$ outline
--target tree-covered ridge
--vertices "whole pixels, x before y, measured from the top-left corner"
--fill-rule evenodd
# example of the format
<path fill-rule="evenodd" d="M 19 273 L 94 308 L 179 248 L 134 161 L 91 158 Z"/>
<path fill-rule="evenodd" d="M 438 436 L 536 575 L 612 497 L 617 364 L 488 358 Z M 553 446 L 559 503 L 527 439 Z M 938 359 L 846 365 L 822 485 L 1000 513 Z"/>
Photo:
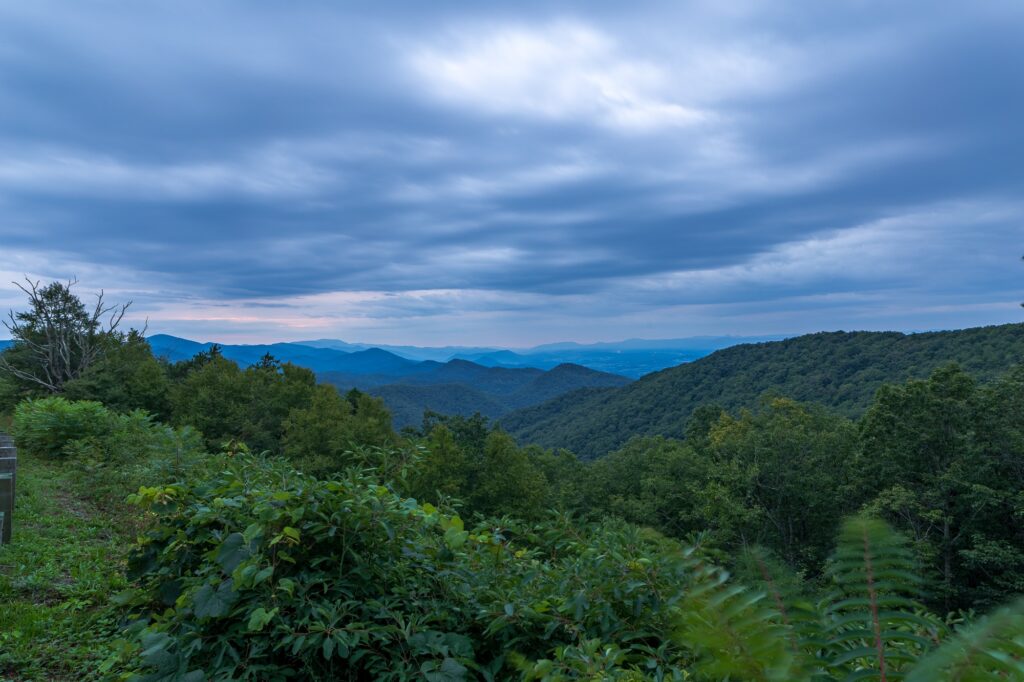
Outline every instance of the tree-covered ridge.
<path fill-rule="evenodd" d="M 499 398 L 481 391 L 469 385 L 458 383 L 431 385 L 393 384 L 380 386 L 370 389 L 371 394 L 382 399 L 393 417 L 393 424 L 399 429 L 417 425 L 421 422 L 425 411 L 431 411 L 447 415 L 470 416 L 478 413 L 494 420 L 510 410 Z"/>
<path fill-rule="evenodd" d="M 469 417 L 477 412 L 491 418 L 497 418 L 513 410 L 536 404 L 579 389 L 595 387 L 620 387 L 631 382 L 627 378 L 568 363 L 545 370 L 529 368 L 486 367 L 463 360 L 453 360 L 444 364 L 426 363 L 432 366 L 396 379 L 379 375 L 362 376 L 333 372 L 321 372 L 318 377 L 344 391 L 356 388 L 383 399 L 393 416 L 396 428 L 418 425 L 425 411 Z"/>
<path fill-rule="evenodd" d="M 891 332 L 833 332 L 804 335 L 783 341 L 734 346 L 689 363 L 648 375 L 623 388 L 574 392 L 503 416 L 500 423 L 522 443 L 534 443 L 547 447 L 565 447 L 586 458 L 598 457 L 621 447 L 631 437 L 641 435 L 681 436 L 688 416 L 700 405 L 714 403 L 728 409 L 753 406 L 766 391 L 803 401 L 822 404 L 848 416 L 858 416 L 868 407 L 875 392 L 884 383 L 924 377 L 941 365 L 955 361 L 981 382 L 994 378 L 1024 358 L 1024 323 L 952 331 L 906 334 Z"/>

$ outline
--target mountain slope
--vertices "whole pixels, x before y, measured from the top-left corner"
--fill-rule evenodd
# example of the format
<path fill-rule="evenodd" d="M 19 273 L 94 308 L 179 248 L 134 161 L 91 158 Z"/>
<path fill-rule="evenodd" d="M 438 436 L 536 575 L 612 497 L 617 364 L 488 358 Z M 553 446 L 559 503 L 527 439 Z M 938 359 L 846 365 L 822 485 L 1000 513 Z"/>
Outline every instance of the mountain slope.
<path fill-rule="evenodd" d="M 517 408 L 538 404 L 565 394 L 583 389 L 604 388 L 623 386 L 630 383 L 629 379 L 620 376 L 597 371 L 580 365 L 565 363 L 539 375 L 527 385 L 508 398 L 507 404 Z"/>
<path fill-rule="evenodd" d="M 568 392 L 587 387 L 614 387 L 629 384 L 629 378 L 597 371 L 576 365 L 561 365 L 548 371 L 532 368 L 485 367 L 463 360 L 453 360 L 447 363 L 421 363 L 421 370 L 398 378 L 381 375 L 358 375 L 336 372 L 325 372 L 318 375 L 320 380 L 334 385 L 343 392 L 354 387 L 383 398 L 393 415 L 396 428 L 419 425 L 424 411 L 429 409 L 441 413 L 467 416 L 477 412 L 492 418 L 498 417 L 514 409 L 536 404 Z"/>
<path fill-rule="evenodd" d="M 462 383 L 490 394 L 501 395 L 510 395 L 527 387 L 538 378 L 546 374 L 545 370 L 529 367 L 519 368 L 487 367 L 461 359 L 455 359 L 436 367 L 429 371 L 404 379 L 403 383 L 421 384 Z"/>
<path fill-rule="evenodd" d="M 515 350 L 487 347 L 457 346 L 431 347 L 353 343 L 335 339 L 323 339 L 262 345 L 221 345 L 226 356 L 244 365 L 253 364 L 267 351 L 279 358 L 309 367 L 317 371 L 342 371 L 360 375 L 397 373 L 393 368 L 363 368 L 352 372 L 336 353 L 354 354 L 374 348 L 413 362 L 431 361 L 440 364 L 455 359 L 467 360 L 475 364 L 490 367 L 552 369 L 561 364 L 577 364 L 608 373 L 634 378 L 704 356 L 716 350 L 735 344 L 776 340 L 782 337 L 691 337 L 674 339 L 649 340 L 641 339 L 583 344 L 571 342 L 555 343 Z M 156 354 L 175 361 L 192 357 L 198 352 L 208 350 L 212 343 L 200 343 L 163 334 L 148 338 Z"/>
<path fill-rule="evenodd" d="M 469 416 L 477 412 L 489 418 L 497 418 L 508 411 L 508 407 L 492 396 L 462 384 L 420 385 L 393 384 L 376 387 L 369 392 L 373 395 L 382 398 L 391 413 L 394 426 L 399 429 L 406 426 L 417 426 L 421 424 L 424 413 L 428 409 L 443 414 Z"/>
<path fill-rule="evenodd" d="M 294 343 L 306 346 L 320 348 L 329 348 L 351 352 L 373 348 L 379 348 L 408 359 L 419 361 L 428 360 L 443 362 L 458 356 L 493 352 L 499 350 L 492 348 L 455 346 L 433 347 L 424 347 L 401 345 L 350 343 L 344 341 L 332 339 L 303 340 Z"/>
<path fill-rule="evenodd" d="M 1024 323 L 962 330 L 904 335 L 896 332 L 827 332 L 796 337 L 783 341 L 733 346 L 687 364 L 653 373 L 621 388 L 589 389 L 566 394 L 536 406 L 521 409 L 502 417 L 501 424 L 522 443 L 534 443 L 549 447 L 568 447 L 584 458 L 598 457 L 616 449 L 632 436 L 658 434 L 679 436 L 690 413 L 702 403 L 717 403 L 729 409 L 754 405 L 761 394 L 770 391 L 800 400 L 819 402 L 852 416 L 864 410 L 881 383 L 925 376 L 937 367 L 955 360 L 980 379 L 991 379 L 1024 359 Z"/>

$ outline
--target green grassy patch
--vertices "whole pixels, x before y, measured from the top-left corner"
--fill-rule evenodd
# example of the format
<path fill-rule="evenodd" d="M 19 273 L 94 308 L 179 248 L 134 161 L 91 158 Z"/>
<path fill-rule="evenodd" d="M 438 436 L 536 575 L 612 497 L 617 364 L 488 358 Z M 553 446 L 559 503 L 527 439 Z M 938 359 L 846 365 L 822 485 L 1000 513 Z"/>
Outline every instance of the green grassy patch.
<path fill-rule="evenodd" d="M 83 680 L 104 678 L 121 647 L 119 614 L 109 605 L 111 596 L 127 588 L 123 566 L 137 529 L 127 522 L 123 511 L 104 510 L 92 504 L 75 471 L 64 464 L 21 455 L 19 459 L 18 483 L 13 543 L 0 550 L 0 680 Z"/>

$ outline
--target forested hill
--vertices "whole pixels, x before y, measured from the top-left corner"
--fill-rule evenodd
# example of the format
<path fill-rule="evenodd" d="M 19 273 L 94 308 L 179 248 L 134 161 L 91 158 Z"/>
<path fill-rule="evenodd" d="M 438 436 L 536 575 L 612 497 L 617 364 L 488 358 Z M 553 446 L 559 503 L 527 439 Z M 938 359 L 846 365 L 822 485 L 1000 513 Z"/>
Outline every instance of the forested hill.
<path fill-rule="evenodd" d="M 650 374 L 622 388 L 583 389 L 507 414 L 500 424 L 522 443 L 568 448 L 585 458 L 595 458 L 615 450 L 634 435 L 681 435 L 689 414 L 701 404 L 716 403 L 728 409 L 754 405 L 766 391 L 826 405 L 853 417 L 865 409 L 881 383 L 927 376 L 934 368 L 955 361 L 981 380 L 991 379 L 1024 359 L 1024 323 L 953 331 L 906 334 L 891 332 L 825 332 L 800 336 L 783 341 L 733 346 L 689 363 Z"/>
<path fill-rule="evenodd" d="M 566 363 L 546 371 L 534 368 L 485 367 L 465 360 L 453 360 L 447 363 L 424 363 L 420 373 L 397 377 L 370 375 L 359 376 L 336 372 L 324 372 L 319 375 L 320 380 L 334 385 L 344 392 L 352 388 L 358 388 L 383 399 L 392 414 L 395 427 L 418 426 L 427 410 L 449 415 L 469 416 L 477 412 L 494 419 L 516 409 L 537 404 L 566 393 L 585 387 L 617 387 L 630 383 L 628 378 Z"/>

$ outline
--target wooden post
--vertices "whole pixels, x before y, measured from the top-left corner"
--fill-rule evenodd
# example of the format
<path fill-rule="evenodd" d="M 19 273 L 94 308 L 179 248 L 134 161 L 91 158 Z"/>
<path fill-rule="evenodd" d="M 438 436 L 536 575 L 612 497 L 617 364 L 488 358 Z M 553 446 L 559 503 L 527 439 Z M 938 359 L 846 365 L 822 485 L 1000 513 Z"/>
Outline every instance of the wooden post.
<path fill-rule="evenodd" d="M 11 542 L 13 532 L 17 454 L 16 449 L 10 439 L 5 437 L 0 443 L 0 512 L 3 516 L 2 523 L 2 533 L 0 533 L 0 545 L 5 545 Z"/>

